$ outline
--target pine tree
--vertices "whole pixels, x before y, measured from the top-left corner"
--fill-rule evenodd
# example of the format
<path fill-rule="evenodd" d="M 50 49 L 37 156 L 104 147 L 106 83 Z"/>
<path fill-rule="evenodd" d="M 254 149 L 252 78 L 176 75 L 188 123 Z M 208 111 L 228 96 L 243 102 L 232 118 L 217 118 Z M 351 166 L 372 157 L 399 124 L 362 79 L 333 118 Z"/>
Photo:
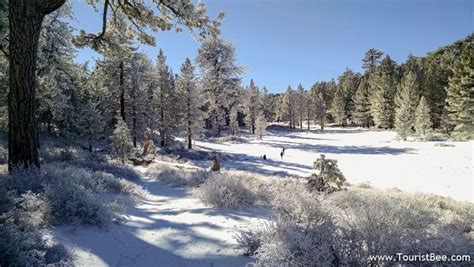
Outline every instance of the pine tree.
<path fill-rule="evenodd" d="M 474 57 L 471 55 L 474 48 L 474 42 L 470 41 L 466 46 L 461 53 L 460 57 L 456 61 L 452 69 L 453 75 L 449 80 L 449 86 L 447 89 L 446 108 L 447 112 L 447 116 L 449 123 L 455 126 L 454 130 L 459 134 L 463 135 L 467 134 L 472 137 L 474 130 Z"/>
<path fill-rule="evenodd" d="M 239 76 L 243 73 L 243 69 L 235 63 L 235 47 L 230 43 L 225 42 L 217 38 L 208 38 L 199 49 L 197 59 L 201 72 L 201 85 L 207 100 L 206 104 L 209 115 L 209 119 L 216 136 L 220 136 L 222 127 L 224 125 L 227 111 L 239 98 L 240 84 L 241 80 Z"/>
<path fill-rule="evenodd" d="M 236 106 L 235 106 L 231 108 L 229 118 L 229 126 L 231 133 L 233 136 L 238 134 L 239 132 L 238 112 L 238 110 Z"/>
<path fill-rule="evenodd" d="M 415 130 L 417 135 L 421 140 L 425 140 L 429 139 L 431 133 L 432 121 L 431 123 L 430 112 L 429 107 L 426 100 L 424 96 L 422 96 L 416 110 L 415 117 Z"/>
<path fill-rule="evenodd" d="M 369 84 L 372 91 L 370 94 L 371 114 L 373 118 L 374 122 L 377 127 L 387 129 L 392 128 L 394 123 L 396 84 L 397 79 L 396 77 L 395 62 L 387 55 L 381 62 L 376 72 L 369 76 Z"/>
<path fill-rule="evenodd" d="M 97 104 L 92 101 L 90 98 L 82 108 L 80 115 L 80 119 L 78 122 L 78 126 L 81 130 L 81 136 L 87 139 L 89 152 L 93 152 L 93 146 L 94 140 L 98 139 L 102 133 L 104 129 L 104 123 L 103 118 L 100 112 L 97 108 Z"/>
<path fill-rule="evenodd" d="M 174 86 L 174 76 L 166 62 L 166 57 L 161 49 L 160 50 L 157 57 L 156 68 L 156 77 L 152 100 L 153 100 L 154 114 L 155 121 L 154 122 L 155 128 L 158 129 L 160 136 L 160 147 L 168 146 L 170 141 L 172 132 L 176 129 L 177 125 L 176 98 L 176 94 Z"/>
<path fill-rule="evenodd" d="M 412 129 L 414 126 L 415 113 L 420 94 L 419 89 L 419 82 L 415 72 L 410 71 L 404 75 L 400 85 L 399 86 L 397 94 L 396 103 L 397 105 L 395 117 L 395 127 L 399 138 L 406 140 L 407 136 L 411 133 Z"/>
<path fill-rule="evenodd" d="M 280 116 L 282 120 L 287 120 L 291 129 L 294 129 L 296 124 L 295 119 L 296 121 L 296 108 L 295 93 L 291 86 L 288 86 L 287 90 L 282 96 L 281 94 L 281 98 L 279 102 L 279 110 Z"/>
<path fill-rule="evenodd" d="M 383 54 L 384 53 L 374 48 L 372 48 L 367 51 L 363 60 L 362 59 L 363 63 L 362 69 L 363 67 L 366 71 L 366 72 L 370 73 L 375 71 L 379 63 L 379 60 L 382 56 Z"/>
<path fill-rule="evenodd" d="M 315 117 L 318 121 L 320 125 L 321 130 L 324 130 L 324 127 L 326 122 L 328 102 L 329 102 L 328 89 L 327 83 L 323 82 L 321 83 L 317 83 L 312 86 L 311 91 L 311 97 L 314 107 L 314 111 Z"/>
<path fill-rule="evenodd" d="M 365 76 L 361 80 L 354 98 L 355 109 L 354 116 L 354 121 L 361 126 L 369 128 L 371 119 L 371 106 L 369 98 L 369 85 L 367 81 Z"/>
<path fill-rule="evenodd" d="M 259 113 L 257 116 L 256 121 L 256 132 L 261 140 L 266 133 L 267 123 L 267 121 L 264 116 L 263 113 Z"/>
<path fill-rule="evenodd" d="M 117 158 L 121 159 L 122 164 L 125 164 L 129 156 L 132 155 L 133 150 L 131 134 L 126 124 L 121 116 L 117 116 L 117 122 L 115 128 L 113 132 L 113 152 Z"/>
<path fill-rule="evenodd" d="M 179 104 L 182 108 L 181 113 L 182 115 L 180 120 L 181 128 L 185 130 L 188 145 L 188 149 L 192 149 L 192 139 L 202 132 L 204 125 L 204 114 L 201 109 L 203 101 L 202 93 L 197 86 L 197 80 L 194 73 L 194 67 L 192 64 L 190 59 L 187 58 L 181 67 L 181 72 L 176 82 L 176 89 L 177 91 Z"/>
<path fill-rule="evenodd" d="M 304 88 L 301 84 L 299 84 L 296 91 L 295 95 L 296 105 L 296 112 L 297 122 L 300 127 L 300 129 L 303 129 L 303 119 L 306 112 L 306 96 Z"/>
<path fill-rule="evenodd" d="M 307 130 L 310 131 L 311 127 L 309 126 L 311 125 L 310 122 L 313 116 L 314 102 L 312 96 L 312 92 L 310 91 L 306 91 L 305 94 L 305 105 L 307 126 Z"/>
<path fill-rule="evenodd" d="M 313 165 L 313 168 L 320 172 L 314 174 L 308 179 L 308 183 L 311 188 L 319 192 L 325 192 L 329 193 L 333 191 L 341 189 L 341 188 L 346 180 L 344 176 L 340 170 L 337 165 L 337 160 L 330 159 L 326 159 L 324 154 L 321 154 L 319 159 L 316 160 Z"/>
<path fill-rule="evenodd" d="M 334 98 L 331 107 L 330 112 L 335 122 L 342 126 L 346 126 L 346 122 L 347 116 L 345 108 L 345 97 L 344 92 L 343 92 L 341 87 L 338 87 Z"/>
<path fill-rule="evenodd" d="M 250 84 L 247 88 L 245 92 L 244 106 L 246 118 L 245 116 L 246 123 L 249 125 L 252 134 L 255 134 L 256 123 L 256 119 L 261 106 L 260 102 L 259 101 L 259 91 L 257 87 L 254 83 L 253 79 L 251 79 Z"/>

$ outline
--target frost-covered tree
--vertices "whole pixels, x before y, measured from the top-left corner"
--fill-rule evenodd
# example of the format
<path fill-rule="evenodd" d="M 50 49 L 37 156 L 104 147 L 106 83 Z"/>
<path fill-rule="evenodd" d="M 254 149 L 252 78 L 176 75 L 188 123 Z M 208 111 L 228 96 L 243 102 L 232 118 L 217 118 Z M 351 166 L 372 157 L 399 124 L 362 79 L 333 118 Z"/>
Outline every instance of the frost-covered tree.
<path fill-rule="evenodd" d="M 178 102 L 181 109 L 180 124 L 180 128 L 184 130 L 188 145 L 188 149 L 192 149 L 192 140 L 202 132 L 204 125 L 204 115 L 205 115 L 201 109 L 203 101 L 203 99 L 201 91 L 197 85 L 197 79 L 194 72 L 194 67 L 189 58 L 186 58 L 181 67 L 181 71 L 176 81 L 176 89 L 178 97 Z"/>
<path fill-rule="evenodd" d="M 372 48 L 367 51 L 363 60 L 362 59 L 363 63 L 362 67 L 367 71 L 365 72 L 374 72 L 380 62 L 380 58 L 381 58 L 383 54 L 384 53 L 374 48 Z"/>
<path fill-rule="evenodd" d="M 346 180 L 344 176 L 340 170 L 337 165 L 337 160 L 330 159 L 326 159 L 324 154 L 321 154 L 319 159 L 314 162 L 313 167 L 317 172 L 312 175 L 308 180 L 308 183 L 311 189 L 320 192 L 330 192 L 341 189 L 341 188 Z"/>
<path fill-rule="evenodd" d="M 431 120 L 429 107 L 426 100 L 424 96 L 422 96 L 417 107 L 415 115 L 415 125 L 414 123 L 416 133 L 418 137 L 422 140 L 426 140 L 429 139 L 432 129 L 432 122 Z"/>
<path fill-rule="evenodd" d="M 153 94 L 153 100 L 152 104 L 154 109 L 154 120 L 155 129 L 159 130 L 160 140 L 160 146 L 163 147 L 168 145 L 172 133 L 176 128 L 177 125 L 176 94 L 174 86 L 174 77 L 169 67 L 166 63 L 166 58 L 161 48 L 157 56 L 156 71 Z"/>
<path fill-rule="evenodd" d="M 294 129 L 296 124 L 296 102 L 295 91 L 290 87 L 292 86 L 288 86 L 287 91 L 283 94 L 282 94 L 279 102 L 278 109 L 277 107 L 281 119 L 284 120 L 288 121 L 290 129 Z"/>
<path fill-rule="evenodd" d="M 370 98 L 371 108 L 371 112 L 375 125 L 380 128 L 388 129 L 393 127 L 394 118 L 396 87 L 396 80 L 395 62 L 387 55 L 381 62 L 376 72 L 370 76 L 369 81 L 371 90 L 372 90 Z"/>
<path fill-rule="evenodd" d="M 356 93 L 354 97 L 355 111 L 353 117 L 355 122 L 361 126 L 369 128 L 371 121 L 371 114 L 370 110 L 371 106 L 370 102 L 369 85 L 367 81 L 366 77 L 363 77 L 360 82 Z"/>
<path fill-rule="evenodd" d="M 239 127 L 238 114 L 238 110 L 236 106 L 235 106 L 230 109 L 229 122 L 229 127 L 232 135 L 237 135 L 239 132 Z"/>
<path fill-rule="evenodd" d="M 255 84 L 254 83 L 253 78 L 252 80 L 251 78 L 250 83 L 245 92 L 244 99 L 243 104 L 244 102 L 244 112 L 246 117 L 245 118 L 246 122 L 250 128 L 252 134 L 255 134 L 256 123 L 256 119 L 259 112 L 261 108 L 260 98 L 259 94 L 259 90 Z"/>
<path fill-rule="evenodd" d="M 93 145 L 94 141 L 98 139 L 101 135 L 103 133 L 105 124 L 104 123 L 103 117 L 98 108 L 96 103 L 94 103 L 92 99 L 88 99 L 88 100 L 82 107 L 80 115 L 80 119 L 78 121 L 78 126 L 80 129 L 80 135 L 86 139 L 88 143 L 88 148 L 91 153 L 93 150 Z"/>
<path fill-rule="evenodd" d="M 416 72 L 408 71 L 403 77 L 398 89 L 396 100 L 397 107 L 395 117 L 395 128 L 399 138 L 406 140 L 407 136 L 411 133 L 413 126 L 414 128 L 415 113 L 419 98 L 420 93 L 418 77 L 416 76 Z"/>
<path fill-rule="evenodd" d="M 200 68 L 201 76 L 201 86 L 206 97 L 206 104 L 209 115 L 209 119 L 216 136 L 220 136 L 222 128 L 225 122 L 226 114 L 231 105 L 238 100 L 241 80 L 239 75 L 243 73 L 243 68 L 236 64 L 235 53 L 235 48 L 233 44 L 225 42 L 218 38 L 208 38 L 198 50 L 197 62 Z"/>
<path fill-rule="evenodd" d="M 272 106 L 272 97 L 274 96 L 268 93 L 268 89 L 264 86 L 263 87 L 260 91 L 259 97 L 260 99 L 259 104 L 260 102 L 260 110 L 263 112 L 264 116 L 270 120 L 273 120 L 274 108 L 274 106 Z"/>
<path fill-rule="evenodd" d="M 9 100 L 9 171 L 17 165 L 40 167 L 38 148 L 36 113 L 36 78 L 37 54 L 41 25 L 45 17 L 60 8 L 67 1 L 61 0 L 50 0 L 34 1 L 21 0 L 17 1 L 8 1 L 9 34 L 8 39 L 9 44 L 8 49 L 10 66 L 18 66 L 18 68 L 10 68 L 9 76 L 10 81 Z M 131 31 L 140 42 L 148 44 L 155 44 L 155 38 L 147 32 L 147 28 L 154 31 L 175 29 L 180 31 L 182 26 L 192 30 L 199 29 L 199 37 L 204 38 L 209 35 L 217 35 L 219 32 L 218 28 L 223 14 L 219 15 L 218 20 L 212 20 L 206 13 L 205 5 L 201 2 L 194 4 L 190 0 L 176 1 L 153 1 L 156 5 L 147 5 L 139 1 L 123 1 L 107 0 L 105 1 L 86 1 L 98 10 L 101 6 L 103 26 L 100 32 L 96 34 L 87 33 L 82 30 L 75 43 L 83 46 L 88 45 L 95 49 L 105 46 L 113 46 L 114 34 L 109 28 L 108 16 L 116 16 L 121 12 L 127 19 L 127 24 L 120 31 Z M 1 16 L 2 25 L 6 16 Z M 2 41 L 1 50 L 5 50 Z"/>
<path fill-rule="evenodd" d="M 306 111 L 306 94 L 304 88 L 301 84 L 299 84 L 295 92 L 296 110 L 297 123 L 301 130 L 303 127 L 303 121 Z"/>
<path fill-rule="evenodd" d="M 313 85 L 311 89 L 311 97 L 314 107 L 314 109 L 315 119 L 319 122 L 321 130 L 324 130 L 328 109 L 329 97 L 328 92 L 328 88 L 327 83 L 323 82 L 321 82 Z"/>
<path fill-rule="evenodd" d="M 311 126 L 310 122 L 313 117 L 314 103 L 314 99 L 312 98 L 312 94 L 311 90 L 307 90 L 309 91 L 305 91 L 305 109 L 306 113 L 305 115 L 307 123 L 307 129 L 309 132 L 311 128 L 310 124 Z"/>
<path fill-rule="evenodd" d="M 474 131 L 474 59 L 472 52 L 474 49 L 474 41 L 471 40 L 466 46 L 457 60 L 456 60 L 452 69 L 453 75 L 449 80 L 449 85 L 447 89 L 446 108 L 448 122 L 456 127 L 453 129 L 457 132 L 469 133 L 471 136 Z"/>
<path fill-rule="evenodd" d="M 266 134 L 267 122 L 266 118 L 264 117 L 263 113 L 259 113 L 257 116 L 256 121 L 256 132 L 260 139 L 262 139 L 265 134 Z"/>
<path fill-rule="evenodd" d="M 343 90 L 342 87 L 338 87 L 331 106 L 330 112 L 335 122 L 342 126 L 346 126 L 347 120 L 347 116 L 345 108 L 345 95 Z"/>
<path fill-rule="evenodd" d="M 131 156 L 133 151 L 132 138 L 129 130 L 127 125 L 121 116 L 117 116 L 117 122 L 113 132 L 113 150 L 114 154 L 117 158 L 121 159 L 122 164 L 126 164 L 125 163 L 130 155 Z"/>
<path fill-rule="evenodd" d="M 150 127 L 150 115 L 148 112 L 152 109 L 151 105 L 149 88 L 153 86 L 153 65 L 150 59 L 144 54 L 135 52 L 130 63 L 129 80 L 127 83 L 127 93 L 126 98 L 129 99 L 128 104 L 125 109 L 128 119 L 127 124 L 128 124 L 132 134 L 133 146 L 137 148 L 137 142 L 143 138 Z"/>
<path fill-rule="evenodd" d="M 72 29 L 66 21 L 72 18 L 72 12 L 69 4 L 46 17 L 43 23 L 43 29 L 40 35 L 38 51 L 37 68 L 37 72 L 38 88 L 36 96 L 36 105 L 37 109 L 36 114 L 40 126 L 45 125 L 49 133 L 54 133 L 65 137 L 73 133 L 73 125 L 75 121 L 75 116 L 71 101 L 79 86 L 75 81 L 78 80 L 79 73 L 82 69 L 74 63 L 74 57 L 76 50 L 72 43 Z"/>

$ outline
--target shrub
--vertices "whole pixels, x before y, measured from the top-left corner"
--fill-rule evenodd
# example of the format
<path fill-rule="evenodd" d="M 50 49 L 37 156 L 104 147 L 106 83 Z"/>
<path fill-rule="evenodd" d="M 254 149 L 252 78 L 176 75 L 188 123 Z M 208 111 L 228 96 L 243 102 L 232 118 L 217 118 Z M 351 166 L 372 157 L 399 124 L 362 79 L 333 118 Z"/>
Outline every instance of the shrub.
<path fill-rule="evenodd" d="M 238 209 L 251 206 L 255 201 L 255 197 L 249 189 L 244 185 L 240 179 L 223 174 L 214 174 L 208 178 L 205 182 L 193 191 L 195 196 L 206 204 L 216 207 L 235 209 Z"/>
<path fill-rule="evenodd" d="M 38 194 L 29 192 L 19 195 L 12 191 L 5 194 L 5 190 L 0 196 L 0 266 L 39 266 L 49 264 L 67 264 L 69 259 L 67 251 L 53 240 L 51 234 L 45 228 L 50 207 L 44 197 Z"/>
<path fill-rule="evenodd" d="M 238 239 L 238 243 L 240 248 L 244 247 L 247 252 L 251 252 L 257 256 L 257 264 L 260 266 L 330 266 L 337 265 L 338 259 L 335 251 L 332 245 L 333 241 L 332 233 L 334 233 L 333 226 L 330 221 L 326 221 L 306 227 L 303 226 L 294 221 L 281 218 L 275 222 L 264 224 L 258 229 L 250 234 L 247 234 L 245 239 Z M 258 248 L 254 249 L 257 244 Z"/>
<path fill-rule="evenodd" d="M 205 171 L 201 170 L 196 170 L 183 168 L 173 167 L 169 165 L 160 164 L 152 163 L 148 169 L 154 178 L 170 185 L 178 187 L 185 187 L 183 186 L 195 187 L 200 185 L 206 181 L 211 174 Z"/>
<path fill-rule="evenodd" d="M 314 169 L 320 172 L 318 174 L 314 174 L 308 179 L 308 183 L 311 189 L 313 189 L 319 192 L 332 192 L 341 189 L 343 184 L 346 180 L 342 173 L 339 169 L 337 165 L 337 161 L 330 159 L 326 159 L 324 154 L 321 154 L 319 159 L 314 162 Z"/>

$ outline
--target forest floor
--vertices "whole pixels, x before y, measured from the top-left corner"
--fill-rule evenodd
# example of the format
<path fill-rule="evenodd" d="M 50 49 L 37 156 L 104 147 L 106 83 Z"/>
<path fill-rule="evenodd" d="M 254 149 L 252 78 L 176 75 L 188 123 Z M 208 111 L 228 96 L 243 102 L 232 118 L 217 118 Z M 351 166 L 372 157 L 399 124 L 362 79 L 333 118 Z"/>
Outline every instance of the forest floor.
<path fill-rule="evenodd" d="M 308 176 L 312 171 L 312 163 L 321 154 L 338 161 L 339 166 L 349 183 L 367 183 L 374 187 L 387 188 L 395 187 L 405 191 L 429 193 L 451 197 L 457 200 L 473 202 L 472 159 L 472 142 L 458 142 L 438 141 L 434 142 L 396 141 L 394 132 L 355 129 L 329 128 L 321 131 L 287 131 L 278 127 L 271 127 L 262 141 L 244 133 L 236 142 L 227 139 L 208 141 L 196 141 L 195 145 L 198 150 L 217 152 L 221 155 L 223 169 L 244 171 L 273 176 Z M 239 211 L 208 207 L 192 195 L 189 189 L 171 186 L 153 178 L 145 167 L 134 167 L 142 177 L 139 184 L 149 191 L 149 196 L 132 200 L 124 198 L 124 222 L 101 229 L 96 227 L 72 226 L 61 226 L 54 229 L 56 238 L 71 251 L 77 266 L 244 266 L 253 259 L 244 257 L 235 249 L 236 243 L 234 236 L 237 232 L 252 228 L 276 216 L 263 208 L 250 208 Z M 200 160 L 189 160 L 182 165 L 189 167 L 209 168 L 210 162 L 208 158 Z M 287 150 L 281 160 L 280 153 L 283 146 Z M 261 159 L 265 153 L 268 159 Z"/>

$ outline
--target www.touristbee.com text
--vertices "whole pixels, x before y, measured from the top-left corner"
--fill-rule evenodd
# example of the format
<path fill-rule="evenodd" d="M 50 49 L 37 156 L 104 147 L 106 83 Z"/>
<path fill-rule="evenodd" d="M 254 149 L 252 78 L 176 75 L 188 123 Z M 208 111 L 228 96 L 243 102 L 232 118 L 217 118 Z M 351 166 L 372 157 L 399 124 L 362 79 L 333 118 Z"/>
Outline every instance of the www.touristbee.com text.
<path fill-rule="evenodd" d="M 434 262 L 432 263 L 439 262 L 439 263 L 446 262 L 444 263 L 453 262 L 459 262 L 459 263 L 463 262 L 467 263 L 471 262 L 471 255 L 440 255 L 435 253 L 419 254 L 411 254 L 397 253 L 394 255 L 369 255 L 368 260 L 370 262 L 399 262 L 403 263 L 418 262 Z"/>

